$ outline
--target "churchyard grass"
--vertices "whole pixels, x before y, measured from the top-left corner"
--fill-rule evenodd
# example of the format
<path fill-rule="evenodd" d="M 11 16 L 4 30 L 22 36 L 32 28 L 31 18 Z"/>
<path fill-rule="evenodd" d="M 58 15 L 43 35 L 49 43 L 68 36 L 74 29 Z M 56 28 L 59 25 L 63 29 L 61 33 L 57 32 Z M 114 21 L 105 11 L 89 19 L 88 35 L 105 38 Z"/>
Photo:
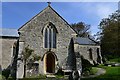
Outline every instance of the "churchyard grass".
<path fill-rule="evenodd" d="M 106 70 L 106 73 L 102 75 L 98 76 L 94 78 L 85 78 L 80 80 L 120 80 L 120 67 L 113 67 L 100 65 L 100 66 L 97 67 L 102 68 Z"/>
<path fill-rule="evenodd" d="M 113 67 L 105 66 L 100 67 L 103 68 L 107 71 L 106 72 L 104 75 L 99 76 L 99 78 L 108 78 L 116 80 L 120 79 L 120 67 Z"/>
<path fill-rule="evenodd" d="M 114 58 L 116 59 L 111 59 L 108 61 L 112 62 L 116 62 L 120 63 L 120 58 Z"/>
<path fill-rule="evenodd" d="M 2 75 L 0 75 L 0 80 L 2 80 Z"/>
<path fill-rule="evenodd" d="M 92 67 L 92 69 L 90 71 L 90 75 L 94 75 L 98 70 L 97 67 Z"/>

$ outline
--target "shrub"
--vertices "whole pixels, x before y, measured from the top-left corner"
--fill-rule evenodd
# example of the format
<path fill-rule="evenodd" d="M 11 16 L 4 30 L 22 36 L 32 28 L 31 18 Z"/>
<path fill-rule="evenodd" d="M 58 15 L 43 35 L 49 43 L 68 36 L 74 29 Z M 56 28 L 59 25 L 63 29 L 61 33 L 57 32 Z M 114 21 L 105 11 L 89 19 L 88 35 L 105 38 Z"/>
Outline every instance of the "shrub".
<path fill-rule="evenodd" d="M 57 75 L 64 75 L 64 73 L 61 68 L 60 68 L 56 74 Z"/>
<path fill-rule="evenodd" d="M 96 67 L 92 67 L 92 69 L 90 71 L 90 75 L 94 75 L 98 70 Z"/>
<path fill-rule="evenodd" d="M 6 80 L 5 77 L 0 74 L 0 80 Z"/>
<path fill-rule="evenodd" d="M 61 68 L 60 68 L 56 74 L 56 78 L 63 78 L 64 77 L 64 73 Z"/>
<path fill-rule="evenodd" d="M 5 69 L 2 71 L 2 74 L 7 80 L 10 74 L 10 69 Z"/>
<path fill-rule="evenodd" d="M 89 75 L 90 71 L 92 68 L 92 64 L 87 60 L 82 57 L 84 56 L 81 56 L 82 64 L 82 73 L 85 77 L 85 75 Z"/>
<path fill-rule="evenodd" d="M 45 79 L 46 77 L 46 75 L 39 74 L 36 78 L 38 78 Z"/>

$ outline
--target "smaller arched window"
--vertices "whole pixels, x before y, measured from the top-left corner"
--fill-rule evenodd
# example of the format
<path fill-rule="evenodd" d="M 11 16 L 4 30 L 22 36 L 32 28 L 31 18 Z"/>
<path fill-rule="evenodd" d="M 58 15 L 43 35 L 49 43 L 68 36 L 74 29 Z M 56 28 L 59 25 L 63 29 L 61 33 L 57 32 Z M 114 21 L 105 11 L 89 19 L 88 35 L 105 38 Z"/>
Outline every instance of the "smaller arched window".
<path fill-rule="evenodd" d="M 99 57 L 99 48 L 97 48 L 97 54 Z"/>
<path fill-rule="evenodd" d="M 44 35 L 43 33 L 44 37 L 44 39 L 43 37 L 44 41 L 44 48 L 56 48 L 56 35 L 57 31 L 55 26 L 51 23 L 50 23 L 46 26 L 45 27 L 43 31 Z"/>
<path fill-rule="evenodd" d="M 97 62 L 100 63 L 101 63 L 100 51 L 98 47 L 97 49 Z"/>
<path fill-rule="evenodd" d="M 92 61 L 93 58 L 92 53 L 92 49 L 90 47 L 89 52 L 89 57 Z"/>

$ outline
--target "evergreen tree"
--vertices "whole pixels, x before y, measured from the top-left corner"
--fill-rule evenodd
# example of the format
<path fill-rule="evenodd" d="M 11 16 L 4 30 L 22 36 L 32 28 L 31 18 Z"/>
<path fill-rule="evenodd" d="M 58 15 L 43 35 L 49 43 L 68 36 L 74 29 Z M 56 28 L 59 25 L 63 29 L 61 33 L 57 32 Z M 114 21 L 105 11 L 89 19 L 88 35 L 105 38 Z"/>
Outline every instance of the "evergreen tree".
<path fill-rule="evenodd" d="M 102 18 L 102 22 L 101 20 L 99 27 L 100 25 L 100 30 L 101 30 L 98 35 L 100 40 L 101 40 L 101 44 L 102 54 L 105 55 L 120 56 L 120 48 L 119 50 L 120 46 L 119 47 L 120 43 L 120 11 L 118 10 L 115 12 L 107 18 L 103 19 Z"/>

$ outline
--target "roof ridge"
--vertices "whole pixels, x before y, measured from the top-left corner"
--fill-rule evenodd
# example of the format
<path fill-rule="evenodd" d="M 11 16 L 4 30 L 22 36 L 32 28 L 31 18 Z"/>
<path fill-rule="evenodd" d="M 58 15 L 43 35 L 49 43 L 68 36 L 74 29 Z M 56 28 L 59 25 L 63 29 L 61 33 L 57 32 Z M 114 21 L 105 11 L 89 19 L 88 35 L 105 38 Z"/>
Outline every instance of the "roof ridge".
<path fill-rule="evenodd" d="M 1 36 L 4 37 L 19 37 L 19 35 L 17 29 L 4 28 L 0 28 L 0 38 Z"/>
<path fill-rule="evenodd" d="M 49 7 L 50 7 L 52 6 L 48 6 L 39 12 L 29 20 L 18 29 L 18 31 L 28 23 L 33 19 L 40 14 Z"/>
<path fill-rule="evenodd" d="M 77 33 L 69 23 L 61 16 L 49 5 L 50 6 L 48 6 L 44 9 L 38 13 L 38 14 L 33 17 L 22 26 L 18 29 L 18 31 L 28 23 L 37 16 L 39 15 L 48 8 L 52 9 L 57 15 L 59 17 L 69 26 L 70 26 L 71 29 L 77 34 Z"/>

